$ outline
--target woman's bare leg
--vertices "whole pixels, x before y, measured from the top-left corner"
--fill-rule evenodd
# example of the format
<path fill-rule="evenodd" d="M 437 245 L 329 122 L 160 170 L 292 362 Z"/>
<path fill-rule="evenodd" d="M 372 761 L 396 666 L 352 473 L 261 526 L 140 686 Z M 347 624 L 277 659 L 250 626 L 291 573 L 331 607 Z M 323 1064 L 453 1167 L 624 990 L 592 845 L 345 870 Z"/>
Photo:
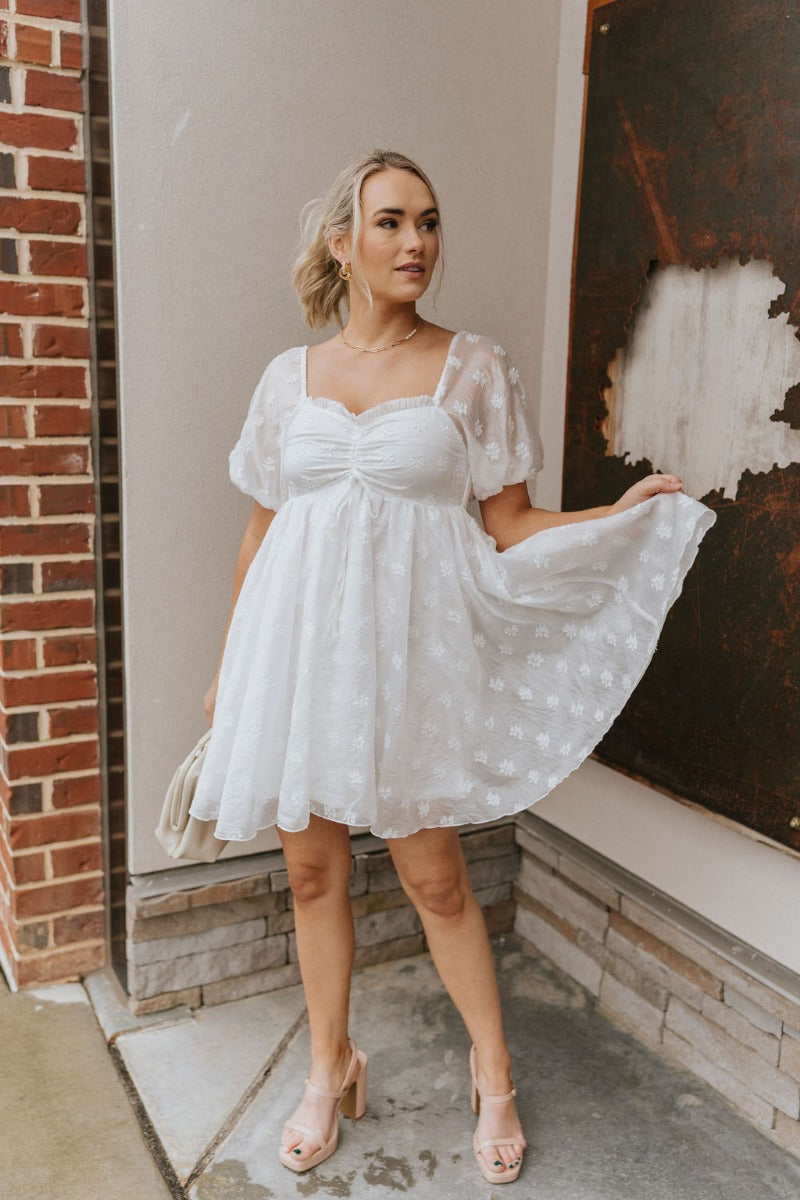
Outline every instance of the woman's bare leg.
<path fill-rule="evenodd" d="M 348 1026 L 350 983 L 354 951 L 354 929 L 348 890 L 351 856 L 348 827 L 313 816 L 307 829 L 293 834 L 279 830 L 294 900 L 297 947 L 309 1018 L 311 1041 L 311 1067 L 308 1078 L 322 1089 L 335 1090 L 341 1087 L 349 1061 Z M 300 1150 L 296 1157 L 300 1163 L 319 1146 L 288 1127 L 292 1120 L 330 1136 L 334 1101 L 307 1091 L 284 1130 L 281 1145 L 288 1151 Z"/>
<path fill-rule="evenodd" d="M 476 1049 L 479 1091 L 489 1095 L 505 1095 L 510 1089 L 510 1057 L 505 1040 L 498 988 L 486 925 L 470 885 L 457 831 L 453 828 L 424 829 L 404 838 L 387 841 L 402 885 L 419 914 L 437 971 L 464 1021 Z M 478 1122 L 479 1140 L 495 1137 L 516 1137 L 521 1131 L 514 1100 L 505 1103 L 482 1106 Z M 516 1160 L 524 1148 L 519 1145 L 493 1147 L 482 1153 L 488 1167 L 499 1172 Z"/>

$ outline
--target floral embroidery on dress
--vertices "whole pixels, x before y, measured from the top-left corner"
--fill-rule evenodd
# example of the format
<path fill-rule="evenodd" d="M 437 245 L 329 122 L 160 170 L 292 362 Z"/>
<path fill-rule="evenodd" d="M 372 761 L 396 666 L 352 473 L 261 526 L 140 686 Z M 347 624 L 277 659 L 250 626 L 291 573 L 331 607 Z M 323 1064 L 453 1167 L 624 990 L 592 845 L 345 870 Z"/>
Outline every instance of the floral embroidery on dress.
<path fill-rule="evenodd" d="M 463 331 L 451 343 L 435 394 L 389 400 L 357 415 L 334 399 L 307 396 L 304 347 L 291 348 L 270 361 L 256 385 L 237 441 L 229 455 L 229 477 L 237 487 L 276 514 L 242 584 L 226 641 L 212 732 L 191 812 L 216 821 L 218 836 L 245 841 L 262 828 L 305 829 L 312 813 L 394 838 L 423 827 L 448 827 L 490 820 L 532 805 L 580 764 L 596 745 L 630 694 L 655 649 L 658 633 L 713 514 L 683 494 L 660 496 L 623 514 L 544 530 L 502 552 L 465 506 L 532 478 L 542 465 L 541 445 L 518 371 L 499 342 Z"/>

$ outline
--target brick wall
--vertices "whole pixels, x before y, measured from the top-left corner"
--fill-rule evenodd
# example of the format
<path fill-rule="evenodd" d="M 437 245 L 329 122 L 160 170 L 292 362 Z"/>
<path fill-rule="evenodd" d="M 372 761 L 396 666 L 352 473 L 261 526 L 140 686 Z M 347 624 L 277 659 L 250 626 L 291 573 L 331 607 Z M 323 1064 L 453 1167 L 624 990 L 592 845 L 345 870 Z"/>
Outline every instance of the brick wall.
<path fill-rule="evenodd" d="M 104 896 L 98 732 L 94 483 L 92 470 L 89 299 L 83 82 L 84 51 L 79 0 L 13 0 L 0 15 L 0 306 L 0 522 L 0 936 L 4 957 L 17 984 L 74 977 L 104 962 Z"/>
<path fill-rule="evenodd" d="M 514 895 L 517 902 L 515 930 L 594 995 L 601 1011 L 658 1053 L 708 1083 L 750 1121 L 785 1148 L 800 1157 L 800 978 L 670 901 L 620 869 L 583 853 L 583 849 L 530 814 L 521 814 L 515 831 L 522 857 Z"/>

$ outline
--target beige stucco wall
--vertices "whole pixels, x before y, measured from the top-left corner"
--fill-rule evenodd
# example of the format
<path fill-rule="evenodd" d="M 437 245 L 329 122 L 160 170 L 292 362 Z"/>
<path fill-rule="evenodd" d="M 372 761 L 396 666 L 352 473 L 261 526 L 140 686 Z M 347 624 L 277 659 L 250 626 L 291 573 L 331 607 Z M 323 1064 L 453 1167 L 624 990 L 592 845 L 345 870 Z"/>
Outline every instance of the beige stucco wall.
<path fill-rule="evenodd" d="M 288 279 L 299 210 L 306 200 L 321 193 L 345 159 L 378 145 L 396 147 L 419 159 L 436 183 L 442 205 L 448 270 L 435 313 L 424 305 L 425 315 L 446 325 L 488 333 L 502 340 L 517 361 L 535 404 L 541 371 L 559 16 L 559 0 L 506 0 L 494 9 L 480 0 L 407 0 L 403 5 L 355 0 L 240 0 L 228 6 L 206 0 L 109 0 L 122 478 L 129 870 L 139 874 L 171 865 L 151 834 L 171 771 L 205 726 L 201 699 L 214 671 L 227 612 L 235 554 L 251 505 L 227 480 L 227 461 L 256 381 L 270 356 L 308 339 Z M 275 835 L 260 835 L 244 852 L 266 848 Z"/>

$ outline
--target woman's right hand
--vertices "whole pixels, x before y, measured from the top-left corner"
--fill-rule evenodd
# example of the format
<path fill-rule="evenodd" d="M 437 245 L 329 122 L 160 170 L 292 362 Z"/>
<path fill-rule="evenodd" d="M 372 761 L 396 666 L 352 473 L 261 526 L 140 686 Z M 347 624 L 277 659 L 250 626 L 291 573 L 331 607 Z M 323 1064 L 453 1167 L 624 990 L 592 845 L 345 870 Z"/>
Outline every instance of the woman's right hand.
<path fill-rule="evenodd" d="M 213 680 L 204 697 L 203 704 L 204 710 L 208 721 L 209 727 L 212 725 L 219 680 L 219 672 L 218 670 Z"/>

